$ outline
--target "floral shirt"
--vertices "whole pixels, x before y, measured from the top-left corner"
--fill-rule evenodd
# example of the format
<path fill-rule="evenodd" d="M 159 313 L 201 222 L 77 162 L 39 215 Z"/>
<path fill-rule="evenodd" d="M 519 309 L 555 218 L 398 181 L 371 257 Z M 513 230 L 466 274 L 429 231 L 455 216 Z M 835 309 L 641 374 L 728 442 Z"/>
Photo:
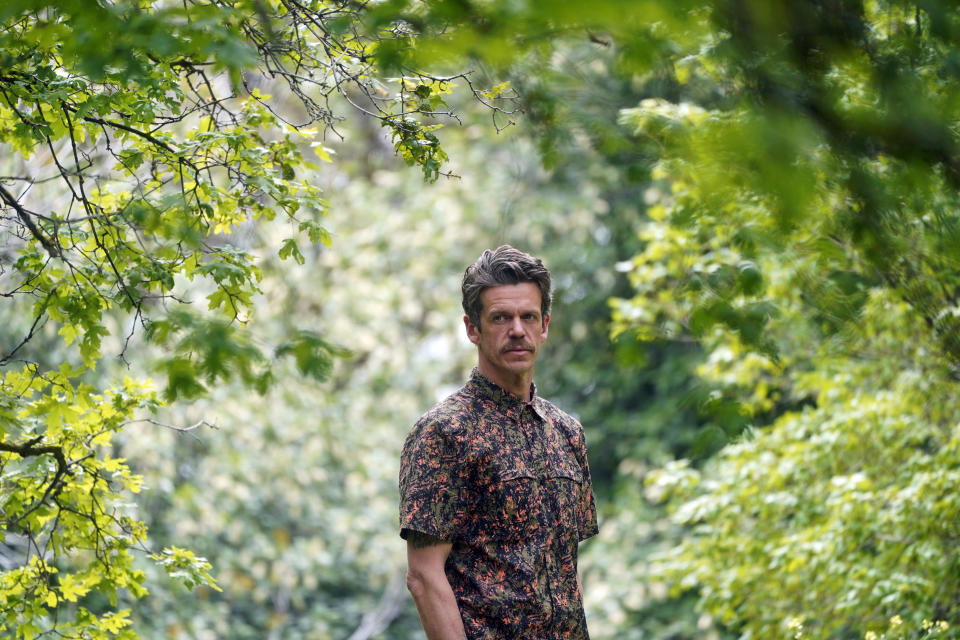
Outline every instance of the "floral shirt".
<path fill-rule="evenodd" d="M 467 384 L 421 417 L 408 436 L 402 451 L 400 477 L 400 515 L 401 537 L 414 530 L 453 543 L 444 569 L 456 597 L 468 640 L 588 640 L 588 636 L 577 578 L 577 543 L 599 532 L 582 427 L 577 421 L 534 393 L 529 403 L 500 388 L 475 370 Z"/>

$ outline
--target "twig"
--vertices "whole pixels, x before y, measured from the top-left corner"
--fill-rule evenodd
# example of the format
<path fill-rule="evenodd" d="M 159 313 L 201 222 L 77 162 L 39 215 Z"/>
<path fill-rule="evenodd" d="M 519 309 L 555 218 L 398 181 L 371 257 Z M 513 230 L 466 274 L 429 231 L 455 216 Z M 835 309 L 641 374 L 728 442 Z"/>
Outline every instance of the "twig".
<path fill-rule="evenodd" d="M 18 202 L 14 196 L 0 184 L 0 197 L 5 203 L 16 211 L 19 218 L 38 242 L 43 246 L 52 257 L 60 255 L 60 249 L 48 238 L 42 234 L 31 218 L 31 214 Z"/>
<path fill-rule="evenodd" d="M 198 440 L 200 439 L 191 432 L 203 426 L 206 426 L 212 429 L 220 429 L 216 425 L 203 419 L 189 426 L 184 427 L 168 424 L 149 418 L 142 418 L 126 422 L 121 426 L 141 422 L 145 422 L 181 433 L 187 433 Z"/>

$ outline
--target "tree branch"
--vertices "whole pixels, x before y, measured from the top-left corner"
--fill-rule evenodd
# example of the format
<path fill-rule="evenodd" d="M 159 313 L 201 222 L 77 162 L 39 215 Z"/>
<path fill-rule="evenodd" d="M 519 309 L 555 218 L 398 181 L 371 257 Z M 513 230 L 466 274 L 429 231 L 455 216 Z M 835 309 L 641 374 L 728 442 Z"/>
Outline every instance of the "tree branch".
<path fill-rule="evenodd" d="M 0 442 L 0 450 L 15 454 L 25 458 L 46 455 L 52 455 L 57 463 L 57 470 L 53 478 L 48 484 L 43 496 L 16 518 L 6 523 L 7 525 L 18 522 L 44 504 L 58 487 L 62 478 L 69 473 L 69 465 L 62 448 L 58 446 L 35 446 L 39 439 L 35 439 L 20 445 Z"/>
<path fill-rule="evenodd" d="M 365 614 L 362 619 L 359 627 L 349 636 L 348 640 L 367 640 L 385 631 L 391 622 L 399 615 L 405 590 L 404 571 L 396 571 L 384 591 L 376 609 Z"/>
<path fill-rule="evenodd" d="M 61 255 L 60 248 L 52 241 L 42 234 L 31 218 L 31 213 L 24 208 L 10 192 L 0 185 L 0 199 L 10 207 L 16 211 L 19 218 L 24 225 L 38 242 L 47 250 L 51 257 L 55 257 Z"/>

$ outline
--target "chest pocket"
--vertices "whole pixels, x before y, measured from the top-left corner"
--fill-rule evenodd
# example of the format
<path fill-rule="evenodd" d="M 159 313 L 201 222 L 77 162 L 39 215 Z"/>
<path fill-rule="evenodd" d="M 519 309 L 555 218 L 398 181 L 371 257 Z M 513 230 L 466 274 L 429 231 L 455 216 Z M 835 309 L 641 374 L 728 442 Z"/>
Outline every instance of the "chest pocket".
<path fill-rule="evenodd" d="M 480 525 L 485 535 L 493 539 L 505 541 L 531 540 L 549 537 L 553 534 L 576 535 L 580 519 L 578 513 L 583 476 L 579 466 L 572 462 L 556 462 L 544 470 L 543 476 L 539 477 L 531 470 L 523 466 L 494 469 L 480 505 Z"/>
<path fill-rule="evenodd" d="M 551 502 L 551 522 L 545 523 L 557 531 L 576 534 L 581 519 L 579 511 L 581 507 L 580 502 L 583 480 L 583 473 L 579 466 L 573 461 L 564 460 L 555 462 L 548 468 L 546 482 Z"/>
<path fill-rule="evenodd" d="M 531 470 L 523 466 L 492 468 L 488 483 L 483 487 L 483 495 L 479 505 L 479 525 L 484 536 L 495 540 L 508 541 L 524 540 L 536 535 L 541 514 L 541 482 Z"/>

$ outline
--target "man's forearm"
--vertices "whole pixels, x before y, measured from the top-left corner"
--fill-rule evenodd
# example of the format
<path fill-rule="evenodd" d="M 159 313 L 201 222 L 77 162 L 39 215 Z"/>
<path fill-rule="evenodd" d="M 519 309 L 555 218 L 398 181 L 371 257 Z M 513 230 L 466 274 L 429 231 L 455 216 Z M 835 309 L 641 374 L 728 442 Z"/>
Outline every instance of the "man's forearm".
<path fill-rule="evenodd" d="M 445 562 L 452 549 L 452 543 L 418 531 L 409 531 L 407 535 L 408 551 L 408 568 L 407 585 L 415 602 L 424 629 L 429 640 L 465 640 L 465 632 L 455 596 L 445 573 Z"/>
<path fill-rule="evenodd" d="M 411 577 L 408 583 L 428 640 L 466 640 L 465 632 L 454 594 L 445 575 L 440 575 Z"/>

